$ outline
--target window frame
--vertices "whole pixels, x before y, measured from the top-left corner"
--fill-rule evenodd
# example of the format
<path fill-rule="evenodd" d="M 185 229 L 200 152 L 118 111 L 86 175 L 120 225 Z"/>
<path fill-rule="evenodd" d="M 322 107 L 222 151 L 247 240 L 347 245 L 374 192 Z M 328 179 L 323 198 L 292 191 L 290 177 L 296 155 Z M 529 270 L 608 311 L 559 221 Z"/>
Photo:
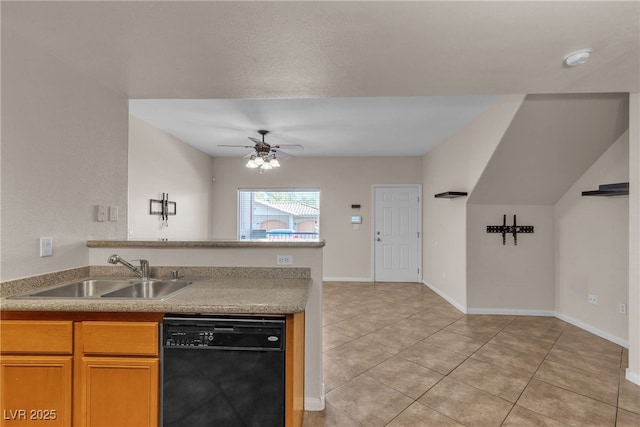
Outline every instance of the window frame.
<path fill-rule="evenodd" d="M 321 192 L 320 188 L 272 188 L 258 187 L 256 188 L 238 188 L 237 195 L 236 235 L 238 240 L 259 241 L 280 241 L 284 240 L 303 241 L 315 241 L 319 240 L 321 211 L 320 207 L 321 201 Z M 310 193 L 317 194 L 317 206 L 307 205 L 317 209 L 317 216 L 301 215 L 302 220 L 292 223 L 296 226 L 291 228 L 292 222 L 296 219 L 289 219 L 285 228 L 272 228 L 268 229 L 260 228 L 252 228 L 255 226 L 254 213 L 255 193 Z M 314 231 L 297 231 L 297 225 L 312 220 L 313 222 Z M 267 216 L 265 220 L 261 221 L 261 224 L 270 221 L 278 221 Z M 284 213 L 280 216 L 288 216 L 296 217 L 293 213 Z M 250 202 L 244 199 L 250 195 L 252 196 Z M 267 208 L 278 209 L 271 206 L 267 206 Z M 275 230 L 272 234 L 268 232 Z M 250 215 L 247 219 L 245 215 Z"/>

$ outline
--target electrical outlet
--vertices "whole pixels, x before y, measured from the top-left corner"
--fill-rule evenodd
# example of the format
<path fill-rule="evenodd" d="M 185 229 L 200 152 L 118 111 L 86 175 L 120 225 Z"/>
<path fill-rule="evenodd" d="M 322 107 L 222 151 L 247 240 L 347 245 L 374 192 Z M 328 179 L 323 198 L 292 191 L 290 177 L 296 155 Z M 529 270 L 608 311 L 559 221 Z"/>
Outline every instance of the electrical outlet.
<path fill-rule="evenodd" d="M 597 305 L 598 303 L 598 296 L 594 294 L 588 294 L 588 301 L 590 304 Z"/>
<path fill-rule="evenodd" d="M 292 265 L 293 262 L 292 257 L 291 255 L 277 255 L 276 262 L 277 265 Z"/>
<path fill-rule="evenodd" d="M 53 237 L 41 237 L 40 240 L 40 257 L 43 257 L 52 256 L 53 252 Z"/>
<path fill-rule="evenodd" d="M 627 308 L 625 303 L 619 303 L 619 313 L 625 315 L 627 312 Z"/>

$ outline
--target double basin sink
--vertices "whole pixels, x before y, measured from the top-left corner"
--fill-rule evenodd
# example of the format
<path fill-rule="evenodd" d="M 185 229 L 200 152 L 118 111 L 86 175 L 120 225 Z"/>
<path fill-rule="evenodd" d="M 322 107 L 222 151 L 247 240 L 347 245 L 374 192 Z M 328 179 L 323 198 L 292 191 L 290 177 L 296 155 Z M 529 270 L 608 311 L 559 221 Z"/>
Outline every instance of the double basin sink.
<path fill-rule="evenodd" d="M 118 279 L 106 278 L 104 279 L 89 279 L 62 285 L 57 285 L 15 296 L 10 298 L 51 298 L 74 299 L 123 299 L 146 300 L 164 300 L 174 295 L 193 283 L 187 280 L 137 279 Z"/>

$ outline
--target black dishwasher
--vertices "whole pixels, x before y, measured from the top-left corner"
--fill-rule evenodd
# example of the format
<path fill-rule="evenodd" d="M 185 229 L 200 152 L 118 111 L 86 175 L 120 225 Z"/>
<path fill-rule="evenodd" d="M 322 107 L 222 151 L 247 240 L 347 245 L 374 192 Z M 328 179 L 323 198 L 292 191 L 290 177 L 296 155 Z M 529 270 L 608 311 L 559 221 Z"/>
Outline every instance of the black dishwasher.
<path fill-rule="evenodd" d="M 162 409 L 162 427 L 234 427 L 239 426 L 284 427 L 285 373 L 285 318 L 281 316 L 253 316 L 241 317 L 198 314 L 200 315 L 165 315 L 161 333 Z"/>

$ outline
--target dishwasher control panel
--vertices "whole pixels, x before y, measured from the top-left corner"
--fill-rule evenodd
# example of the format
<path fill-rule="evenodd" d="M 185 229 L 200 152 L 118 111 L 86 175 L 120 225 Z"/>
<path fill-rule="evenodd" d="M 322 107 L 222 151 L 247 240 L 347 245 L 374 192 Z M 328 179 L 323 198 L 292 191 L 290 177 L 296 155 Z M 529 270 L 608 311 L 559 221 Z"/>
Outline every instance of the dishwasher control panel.
<path fill-rule="evenodd" d="M 165 319 L 163 325 L 162 344 L 164 348 L 198 348 L 235 349 L 275 351 L 283 351 L 285 342 L 285 319 L 251 319 L 251 321 L 240 322 L 227 319 Z"/>
<path fill-rule="evenodd" d="M 170 331 L 169 336 L 165 336 L 165 346 L 208 346 L 209 344 L 213 344 L 214 338 L 213 332 L 209 332 L 203 331 L 199 332 L 177 331 Z"/>

